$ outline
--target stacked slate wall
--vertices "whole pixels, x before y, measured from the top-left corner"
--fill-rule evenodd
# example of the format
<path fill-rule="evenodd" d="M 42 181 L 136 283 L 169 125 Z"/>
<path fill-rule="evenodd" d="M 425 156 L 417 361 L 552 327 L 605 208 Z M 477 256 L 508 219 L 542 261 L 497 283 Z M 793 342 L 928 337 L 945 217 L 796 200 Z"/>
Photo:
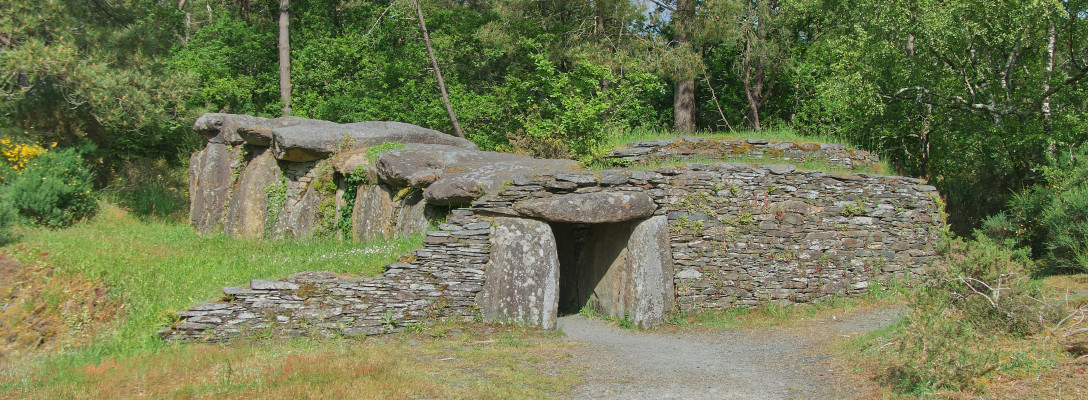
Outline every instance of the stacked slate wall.
<path fill-rule="evenodd" d="M 635 166 L 644 165 L 654 162 L 699 159 L 715 159 L 720 160 L 741 159 L 772 159 L 790 162 L 802 162 L 810 160 L 825 160 L 828 165 L 851 168 L 855 170 L 873 167 L 879 163 L 879 157 L 868 151 L 851 149 L 841 144 L 833 144 L 808 142 L 777 141 L 765 139 L 716 139 L 700 137 L 679 137 L 666 139 L 639 141 L 630 143 L 623 148 L 616 149 L 603 157 L 605 161 L 617 166 Z"/>
<path fill-rule="evenodd" d="M 527 199 L 606 190 L 643 192 L 651 196 L 658 205 L 655 215 L 668 215 L 678 304 L 685 309 L 807 302 L 833 295 L 865 293 L 869 285 L 894 279 L 918 281 L 927 279 L 927 268 L 935 259 L 935 248 L 942 223 L 935 188 L 913 178 L 858 174 L 829 174 L 821 172 L 798 172 L 793 165 L 766 165 L 757 169 L 746 164 L 729 163 L 714 165 L 693 164 L 642 171 L 573 172 L 514 180 L 501 194 L 476 202 L 478 212 L 512 214 L 515 203 Z"/>
<path fill-rule="evenodd" d="M 181 320 L 159 333 L 167 340 L 194 342 L 205 341 L 216 342 L 239 336 L 358 336 L 402 331 L 404 327 L 428 322 L 438 318 L 470 320 L 476 316 L 475 298 L 483 285 L 484 269 L 489 253 L 488 239 L 490 223 L 466 210 L 454 210 L 438 230 L 428 232 L 423 247 L 414 251 L 414 260 L 388 265 L 382 276 L 342 279 L 329 272 L 304 272 L 281 281 L 252 280 L 249 288 L 225 287 L 223 300 L 199 305 L 178 313 Z"/>
<path fill-rule="evenodd" d="M 530 218 L 517 212 L 519 202 L 576 193 L 635 192 L 650 196 L 657 207 L 653 214 L 667 217 L 677 308 L 683 310 L 807 302 L 834 295 L 865 293 L 869 287 L 893 279 L 922 281 L 928 278 L 927 267 L 936 260 L 935 249 L 942 224 L 936 189 L 916 179 L 888 176 L 795 171 L 792 165 L 753 166 L 730 163 L 713 165 L 692 164 L 648 170 L 619 170 L 601 171 L 571 170 L 515 177 L 499 191 L 477 200 L 471 208 L 453 209 L 447 222 L 425 236 L 423 248 L 413 251 L 414 260 L 392 265 L 378 278 L 337 279 L 327 274 L 303 274 L 280 282 L 255 281 L 250 289 L 224 288 L 228 301 L 205 304 L 179 314 L 183 320 L 161 333 L 168 339 L 185 341 L 222 340 L 238 334 L 313 335 L 354 335 L 382 333 L 440 318 L 471 319 L 478 316 L 477 297 L 483 286 L 486 266 L 491 257 L 490 238 L 495 217 Z"/>

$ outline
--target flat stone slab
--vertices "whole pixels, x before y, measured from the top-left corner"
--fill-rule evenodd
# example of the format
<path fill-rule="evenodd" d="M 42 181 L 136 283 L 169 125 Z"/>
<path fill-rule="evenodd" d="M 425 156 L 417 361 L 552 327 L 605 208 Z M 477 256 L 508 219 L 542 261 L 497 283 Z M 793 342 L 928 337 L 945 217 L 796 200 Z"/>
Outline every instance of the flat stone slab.
<path fill-rule="evenodd" d="M 194 129 L 213 143 L 228 144 L 241 144 L 243 141 L 252 145 L 265 147 L 271 145 L 271 130 L 276 128 L 300 125 L 339 125 L 333 122 L 292 116 L 276 118 L 267 118 L 245 115 L 222 113 L 207 113 L 198 118 L 194 125 Z"/>
<path fill-rule="evenodd" d="M 383 121 L 368 121 L 355 123 L 331 125 L 321 124 L 299 125 L 272 129 L 272 150 L 277 159 L 288 161 L 301 162 L 318 160 L 334 152 L 369 147 L 389 142 L 436 144 L 447 145 L 472 150 L 478 149 L 474 143 L 437 131 L 406 123 Z"/>
<path fill-rule="evenodd" d="M 514 204 L 513 209 L 521 215 L 555 222 L 578 223 L 612 223 L 644 218 L 651 216 L 657 207 L 652 198 L 645 194 L 633 192 L 596 192 L 594 193 L 568 194 L 527 200 Z"/>
<path fill-rule="evenodd" d="M 387 151 L 378 156 L 376 164 L 379 179 L 395 186 L 402 187 L 407 186 L 426 187 L 447 173 L 475 168 L 483 165 L 501 162 L 532 161 L 532 157 L 522 155 L 474 150 L 450 145 L 420 144 L 406 144 L 405 149 L 396 149 Z"/>
<path fill-rule="evenodd" d="M 430 185 L 424 192 L 424 198 L 431 204 L 456 206 L 469 204 L 477 198 L 485 194 L 498 192 L 504 185 L 513 181 L 514 177 L 527 174 L 538 174 L 552 172 L 559 170 L 579 168 L 579 164 L 574 160 L 551 159 L 528 159 L 516 161 L 502 161 L 468 168 L 446 174 Z"/>
<path fill-rule="evenodd" d="M 254 279 L 250 281 L 250 288 L 253 290 L 297 290 L 300 286 L 297 284 L 282 281 L 260 280 Z"/>

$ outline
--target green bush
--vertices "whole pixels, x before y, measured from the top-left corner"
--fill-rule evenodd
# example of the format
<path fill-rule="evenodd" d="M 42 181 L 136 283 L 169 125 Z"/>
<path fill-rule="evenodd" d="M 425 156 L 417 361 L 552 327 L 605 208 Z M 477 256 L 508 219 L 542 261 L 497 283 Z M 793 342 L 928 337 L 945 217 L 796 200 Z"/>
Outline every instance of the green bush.
<path fill-rule="evenodd" d="M 980 389 L 979 379 L 993 372 L 998 364 L 1001 349 L 993 345 L 998 337 L 1020 338 L 1039 333 L 1047 323 L 1053 323 L 1065 315 L 1061 307 L 1041 301 L 1040 287 L 1028 275 L 1036 268 L 1027 248 L 1007 246 L 988 237 L 993 231 L 986 229 L 977 231 L 975 241 L 949 238 L 945 241 L 943 269 L 938 273 L 934 285 L 914 293 L 910 299 L 911 312 L 904 321 L 877 342 L 890 344 L 876 349 L 883 363 L 888 366 L 885 376 L 899 391 L 914 394 L 924 394 L 946 389 L 959 390 Z M 999 218 L 989 222 L 992 228 L 1003 227 Z"/>
<path fill-rule="evenodd" d="M 13 206 L 21 217 L 32 223 L 53 227 L 67 226 L 76 221 L 94 215 L 97 210 L 97 200 L 91 191 L 93 187 L 93 170 L 85 164 L 78 150 L 73 148 L 59 150 L 52 150 L 34 159 L 7 185 L 0 189 L 0 197 Z"/>
<path fill-rule="evenodd" d="M 171 218 L 179 220 L 183 219 L 188 207 L 188 199 L 187 195 L 188 181 L 187 168 L 171 164 L 162 159 L 142 159 L 125 160 L 116 171 L 109 185 L 109 191 L 116 201 L 136 215 L 142 217 Z"/>
<path fill-rule="evenodd" d="M 18 214 L 17 212 L 10 202 L 4 201 L 0 198 L 0 246 L 11 242 L 14 238 L 12 228 L 17 221 Z"/>
<path fill-rule="evenodd" d="M 1044 181 L 1031 189 L 1013 198 L 1009 207 L 1020 243 L 1031 247 L 1035 255 L 1043 257 L 1051 266 L 1061 270 L 1088 271 L 1088 149 L 1081 147 L 1051 158 L 1048 165 L 1041 170 Z"/>

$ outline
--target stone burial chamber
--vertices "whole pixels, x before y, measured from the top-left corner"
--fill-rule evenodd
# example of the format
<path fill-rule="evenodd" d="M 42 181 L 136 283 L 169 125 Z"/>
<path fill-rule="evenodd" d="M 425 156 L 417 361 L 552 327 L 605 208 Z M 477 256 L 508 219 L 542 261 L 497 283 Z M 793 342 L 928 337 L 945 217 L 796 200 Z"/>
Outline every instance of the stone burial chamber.
<path fill-rule="evenodd" d="M 276 281 L 251 281 L 247 287 L 223 287 L 222 298 L 178 312 L 178 321 L 159 333 L 169 341 L 221 341 L 245 335 L 300 336 L 355 336 L 388 333 L 441 320 L 501 322 L 554 329 L 558 315 L 591 310 L 647 328 L 660 323 L 671 313 L 773 304 L 783 306 L 863 293 L 888 282 L 923 283 L 929 278 L 943 224 L 937 189 L 911 177 L 800 171 L 790 164 L 694 163 L 648 169 L 585 170 L 572 160 L 552 160 L 478 150 L 471 142 L 409 124 L 378 122 L 343 124 L 292 117 L 271 119 L 229 114 L 206 114 L 193 127 L 209 140 L 205 148 L 192 156 L 190 165 L 191 223 L 198 233 L 245 237 L 301 237 L 328 235 L 355 241 L 423 234 L 423 244 L 374 277 L 345 277 L 322 271 L 305 272 Z M 700 142 L 707 152 L 718 142 Z"/>
<path fill-rule="evenodd" d="M 541 219 L 495 217 L 491 241 L 491 259 L 486 268 L 485 284 L 477 299 L 484 320 L 520 323 L 554 329 L 558 313 L 576 313 L 587 306 L 605 314 L 628 319 L 642 327 L 649 327 L 660 323 L 673 304 L 672 261 L 668 254 L 667 220 L 664 216 L 651 217 L 657 206 L 650 197 L 640 193 L 602 193 L 572 194 L 525 201 L 514 206 L 519 214 Z"/>

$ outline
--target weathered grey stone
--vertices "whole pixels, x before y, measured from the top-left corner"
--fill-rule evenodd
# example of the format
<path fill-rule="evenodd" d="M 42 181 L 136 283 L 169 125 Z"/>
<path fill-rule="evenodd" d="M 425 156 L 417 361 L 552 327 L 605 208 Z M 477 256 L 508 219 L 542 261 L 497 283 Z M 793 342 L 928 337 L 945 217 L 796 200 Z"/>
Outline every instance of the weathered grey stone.
<path fill-rule="evenodd" d="M 398 200 L 396 207 L 398 210 L 393 235 L 398 238 L 405 237 L 421 233 L 426 230 L 429 224 L 426 214 L 426 210 L 427 204 L 422 198 L 421 192 L 417 190 L 413 195 Z"/>
<path fill-rule="evenodd" d="M 353 220 L 354 240 L 358 242 L 393 237 L 395 222 L 393 212 L 393 193 L 390 188 L 381 184 L 376 185 L 369 185 L 360 187 L 353 210 Z"/>
<path fill-rule="evenodd" d="M 232 163 L 234 156 L 231 148 L 224 144 L 216 143 L 208 143 L 204 149 L 193 154 L 190 160 L 189 180 L 190 188 L 190 223 L 199 234 L 207 234 L 216 232 L 221 226 L 225 207 L 230 199 L 230 188 L 233 180 Z"/>
<path fill-rule="evenodd" d="M 321 218 L 319 214 L 319 206 L 322 201 L 322 195 L 315 190 L 313 186 L 309 186 L 297 201 L 292 202 L 290 196 L 273 227 L 274 236 L 301 239 L 311 237 Z"/>
<path fill-rule="evenodd" d="M 219 113 L 207 113 L 198 118 L 193 128 L 207 138 L 210 142 L 226 144 L 239 144 L 244 141 L 255 146 L 268 147 L 271 142 L 271 130 L 275 128 L 299 125 L 338 125 L 333 122 L 291 116 L 271 119 L 246 115 Z"/>
<path fill-rule="evenodd" d="M 769 171 L 774 174 L 780 175 L 790 173 L 796 171 L 796 166 L 791 164 L 764 164 L 759 167 Z"/>
<path fill-rule="evenodd" d="M 522 215 L 557 222 L 598 223 L 606 223 L 626 221 L 651 216 L 657 207 L 652 198 L 642 193 L 630 192 L 598 192 L 594 193 L 558 195 L 546 198 L 530 199 L 514 204 L 513 209 Z"/>
<path fill-rule="evenodd" d="M 665 216 L 656 216 L 641 222 L 636 225 L 628 241 L 628 265 L 631 280 L 628 304 L 631 318 L 639 327 L 648 328 L 662 322 L 666 313 L 673 309 L 675 298 L 675 291 L 673 286 L 674 270 L 670 247 L 668 222 Z"/>
<path fill-rule="evenodd" d="M 270 186 L 279 184 L 280 172 L 275 159 L 267 149 L 259 149 L 257 156 L 250 161 L 242 172 L 233 191 L 224 223 L 224 233 L 235 237 L 256 238 L 264 236 L 267 213 L 267 190 Z"/>
<path fill-rule="evenodd" d="M 421 187 L 428 185 L 438 178 L 448 172 L 470 169 L 481 165 L 499 162 L 513 162 L 533 159 L 529 156 L 492 152 L 487 152 L 446 145 L 424 144 L 407 144 L 404 149 L 396 149 L 387 151 L 378 156 L 376 163 L 379 179 L 394 186 L 411 186 L 411 178 L 417 174 L 436 175 L 435 179 L 426 180 L 417 176 L 415 180 L 417 185 L 425 181 Z"/>
<path fill-rule="evenodd" d="M 485 284 L 475 300 L 485 321 L 520 324 L 550 329 L 554 329 L 557 323 L 559 263 L 555 241 L 551 228 L 545 223 L 533 220 L 501 217 L 495 219 L 495 225 L 490 238 L 491 256 L 486 266 Z"/>
<path fill-rule="evenodd" d="M 273 153 L 278 159 L 296 162 L 318 160 L 338 150 L 344 150 L 369 147 L 389 142 L 439 144 L 454 146 L 472 150 L 478 149 L 472 142 L 432 130 L 401 122 L 370 121 L 333 125 L 299 125 L 272 129 L 272 145 Z"/>
<path fill-rule="evenodd" d="M 484 194 L 496 192 L 518 175 L 530 173 L 543 173 L 566 169 L 578 168 L 579 164 L 571 160 L 528 159 L 520 161 L 506 161 L 487 164 L 449 173 L 437 180 L 425 190 L 424 197 L 430 203 L 440 205 L 466 205 Z"/>
<path fill-rule="evenodd" d="M 261 280 L 254 279 L 250 281 L 250 288 L 253 290 L 298 290 L 300 285 L 289 282 L 281 281 Z"/>

